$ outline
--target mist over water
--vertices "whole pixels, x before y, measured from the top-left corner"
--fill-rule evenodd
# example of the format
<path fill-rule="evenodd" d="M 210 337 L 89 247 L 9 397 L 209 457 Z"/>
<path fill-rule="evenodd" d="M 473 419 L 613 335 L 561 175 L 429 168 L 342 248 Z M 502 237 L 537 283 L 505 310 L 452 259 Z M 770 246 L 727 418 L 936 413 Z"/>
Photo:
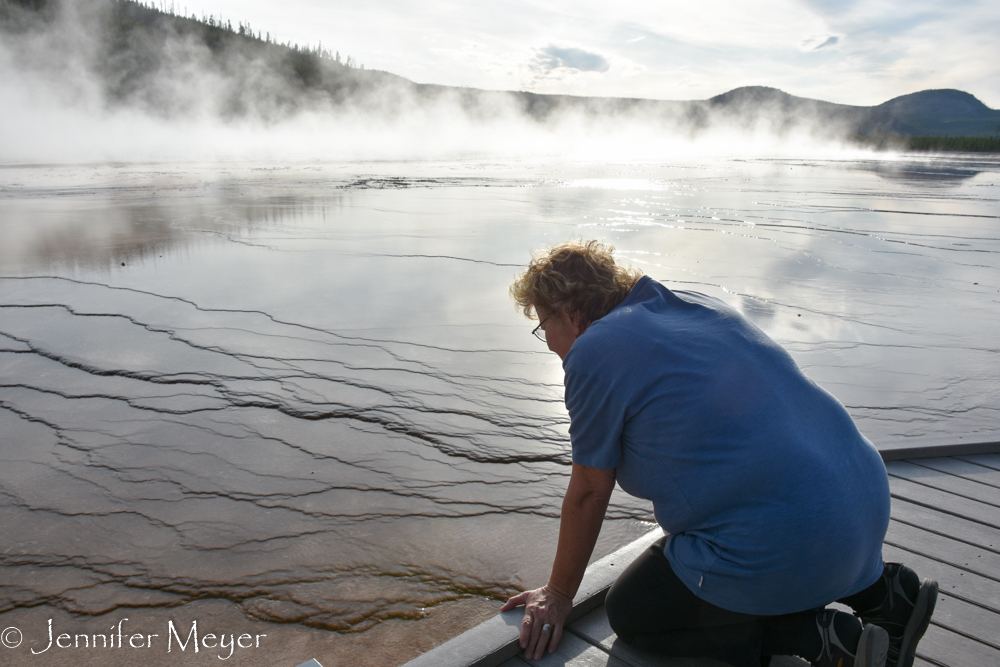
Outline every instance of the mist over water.
<path fill-rule="evenodd" d="M 559 360 L 539 343 L 507 297 L 507 287 L 534 248 L 574 236 L 614 242 L 620 258 L 673 288 L 701 291 L 731 303 L 789 350 L 809 375 L 845 403 L 864 433 L 876 443 L 930 436 L 984 438 L 993 433 L 1000 408 L 1000 370 L 995 362 L 1000 296 L 1000 163 L 995 158 L 888 160 L 678 158 L 669 163 L 525 159 L 9 167 L 0 169 L 0 508 L 6 541 L 0 560 L 0 622 L 29 629 L 42 648 L 46 618 L 80 632 L 100 632 L 125 615 L 136 628 L 195 621 L 269 636 L 268 650 L 234 654 L 237 664 L 297 664 L 312 656 L 327 664 L 395 665 L 493 614 L 507 593 L 545 583 L 570 459 Z M 616 493 L 595 558 L 646 531 L 652 518 L 647 504 Z M 67 664 L 116 664 L 102 654 L 61 653 Z M 8 664 L 37 664 L 26 645 L 5 654 Z M 173 656 L 159 650 L 148 664 L 172 664 Z"/>
<path fill-rule="evenodd" d="M 665 156 L 861 155 L 846 142 L 854 130 L 848 122 L 803 99 L 791 109 L 774 99 L 718 108 L 706 102 L 695 103 L 538 96 L 418 84 L 392 74 L 347 67 L 326 58 L 213 28 L 214 33 L 195 21 L 144 10 L 138 18 L 111 0 L 78 0 L 42 3 L 52 8 L 40 14 L 16 10 L 4 0 L 0 10 L 0 96 L 4 101 L 4 123 L 0 124 L 0 164 L 128 162 L 374 160 L 437 159 L 541 156 L 604 160 L 661 159 Z"/>

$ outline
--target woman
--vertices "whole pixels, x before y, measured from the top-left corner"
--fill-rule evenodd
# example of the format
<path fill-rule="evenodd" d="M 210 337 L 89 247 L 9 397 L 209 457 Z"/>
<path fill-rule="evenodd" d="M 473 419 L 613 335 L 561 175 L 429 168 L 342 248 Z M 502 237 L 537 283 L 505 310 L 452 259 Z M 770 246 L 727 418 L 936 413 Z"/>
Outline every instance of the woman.
<path fill-rule="evenodd" d="M 838 667 L 910 667 L 936 601 L 937 583 L 919 580 L 911 568 L 881 561 L 881 548 L 889 518 L 889 482 L 878 452 L 858 431 L 842 404 L 803 375 L 787 352 L 724 302 L 695 292 L 675 292 L 614 262 L 611 247 L 593 241 L 564 243 L 539 253 L 510 289 L 523 313 L 540 321 L 534 332 L 562 359 L 574 466 L 563 504 L 557 551 L 548 585 L 508 599 L 503 610 L 525 605 L 520 641 L 529 660 L 555 650 L 598 535 L 615 481 L 628 493 L 652 501 L 657 522 L 670 534 L 631 564 L 610 589 L 605 603 L 610 623 L 621 641 L 668 656 L 713 657 L 739 667 L 758 667 L 774 655 L 798 655 L 816 665 Z M 836 599 L 856 610 L 858 617 L 823 608 Z"/>

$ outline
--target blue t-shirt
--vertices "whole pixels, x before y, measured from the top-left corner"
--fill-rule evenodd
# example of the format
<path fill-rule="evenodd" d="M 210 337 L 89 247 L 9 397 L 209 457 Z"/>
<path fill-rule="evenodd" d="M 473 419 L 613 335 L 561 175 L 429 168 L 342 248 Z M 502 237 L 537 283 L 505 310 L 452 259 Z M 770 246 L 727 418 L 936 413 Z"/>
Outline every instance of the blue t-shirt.
<path fill-rule="evenodd" d="M 760 615 L 786 614 L 821 606 L 870 586 L 882 573 L 881 545 L 888 525 L 890 500 L 886 471 L 876 448 L 860 434 L 843 405 L 804 375 L 787 352 L 735 310 L 719 300 L 694 292 L 673 292 L 648 277 L 641 278 L 624 301 L 577 338 L 564 360 L 566 405 L 569 413 L 573 460 L 580 465 L 615 470 L 619 485 L 629 494 L 652 501 L 657 522 L 671 535 L 664 551 L 676 574 L 698 597 L 727 610 Z"/>

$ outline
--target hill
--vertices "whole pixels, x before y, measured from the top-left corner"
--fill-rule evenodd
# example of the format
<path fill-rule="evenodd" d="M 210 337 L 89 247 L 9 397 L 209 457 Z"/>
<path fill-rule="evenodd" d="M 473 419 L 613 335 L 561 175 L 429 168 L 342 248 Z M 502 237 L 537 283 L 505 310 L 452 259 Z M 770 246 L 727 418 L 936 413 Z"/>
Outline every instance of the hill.
<path fill-rule="evenodd" d="M 894 98 L 872 109 L 869 114 L 868 125 L 862 128 L 868 135 L 877 131 L 908 136 L 923 136 L 930 135 L 950 137 L 960 136 L 983 137 L 1000 135 L 1000 111 L 992 110 L 971 94 L 958 90 L 944 89 L 922 91 Z"/>
<path fill-rule="evenodd" d="M 824 101 L 796 97 L 777 89 L 764 87 L 742 87 L 711 98 L 707 103 L 731 116 L 741 118 L 747 123 L 765 116 L 782 119 L 786 123 L 791 123 L 796 118 L 809 117 L 825 123 L 831 122 L 847 129 L 851 134 L 869 136 L 895 135 L 899 136 L 992 137 L 1000 135 L 1000 110 L 991 109 L 969 93 L 951 89 L 922 91 L 894 98 L 879 105 L 870 107 L 838 104 Z"/>

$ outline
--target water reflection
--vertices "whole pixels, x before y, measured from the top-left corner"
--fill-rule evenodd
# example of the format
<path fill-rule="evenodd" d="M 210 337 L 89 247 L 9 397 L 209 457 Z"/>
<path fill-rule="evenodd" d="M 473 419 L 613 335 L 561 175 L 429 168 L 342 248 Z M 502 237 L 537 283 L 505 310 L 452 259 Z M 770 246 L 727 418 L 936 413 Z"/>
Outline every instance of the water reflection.
<path fill-rule="evenodd" d="M 55 201 L 35 200 L 5 202 L 0 228 L 4 243 L 0 252 L 0 271 L 21 273 L 51 270 L 102 271 L 158 259 L 166 255 L 189 252 L 201 244 L 219 240 L 254 244 L 257 234 L 265 229 L 280 230 L 308 219 L 324 221 L 328 210 L 335 213 L 341 205 L 341 195 L 318 197 L 280 196 L 247 201 L 242 199 L 199 200 L 165 199 L 145 202 L 81 201 L 74 197 Z"/>
<path fill-rule="evenodd" d="M 976 169 L 963 166 L 944 165 L 924 162 L 912 162 L 889 165 L 877 164 L 871 169 L 877 174 L 886 179 L 898 181 L 921 181 L 945 185 L 950 184 L 957 184 L 969 179 L 973 178 L 983 172 Z"/>
<path fill-rule="evenodd" d="M 936 184 L 940 185 L 961 184 L 981 174 L 992 175 L 996 173 L 996 158 L 989 154 L 953 154 L 925 155 L 903 154 L 891 160 L 859 160 L 852 168 L 868 171 L 889 181 L 900 182 L 910 181 L 925 186 Z"/>
<path fill-rule="evenodd" d="M 856 163 L 717 162 L 686 165 L 442 164 L 329 165 L 279 174 L 247 168 L 209 180 L 205 171 L 162 167 L 147 172 L 10 171 L 0 206 L 0 447 L 0 512 L 6 535 L 0 602 L 5 627 L 43 607 L 74 619 L 132 607 L 194 615 L 218 602 L 230 617 L 267 626 L 289 646 L 321 628 L 324 648 L 357 664 L 393 664 L 413 655 L 428 632 L 440 639 L 492 614 L 506 592 L 545 581 L 569 459 L 559 361 L 534 339 L 507 297 L 507 284 L 534 247 L 573 236 L 602 236 L 617 244 L 621 256 L 671 286 L 713 294 L 736 306 L 789 349 L 808 373 L 845 402 L 867 435 L 878 440 L 992 430 L 1000 407 L 994 341 L 1000 296 L 997 165 L 969 167 L 980 173 L 945 190 L 904 178 L 886 191 L 881 174 Z M 646 505 L 615 495 L 599 554 L 644 531 L 650 516 Z"/>

